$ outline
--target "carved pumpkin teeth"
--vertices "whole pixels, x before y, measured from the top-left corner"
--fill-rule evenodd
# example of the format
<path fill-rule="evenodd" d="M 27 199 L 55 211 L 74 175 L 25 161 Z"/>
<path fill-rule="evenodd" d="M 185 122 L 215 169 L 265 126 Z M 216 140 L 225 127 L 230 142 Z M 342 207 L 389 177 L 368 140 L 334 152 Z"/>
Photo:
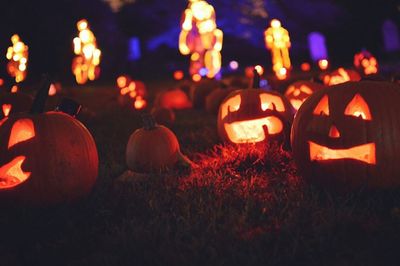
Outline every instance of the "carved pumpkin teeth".
<path fill-rule="evenodd" d="M 364 162 L 368 164 L 376 165 L 376 152 L 375 143 L 369 143 L 345 149 L 332 149 L 315 143 L 309 140 L 310 161 L 323 161 L 345 159 L 352 159 Z"/>
<path fill-rule="evenodd" d="M 0 168 L 0 189 L 5 189 L 14 187 L 24 182 L 30 177 L 31 173 L 29 172 L 24 172 L 21 167 L 24 162 L 26 158 L 25 156 L 19 156 L 15 158 L 10 162 L 4 165 Z"/>

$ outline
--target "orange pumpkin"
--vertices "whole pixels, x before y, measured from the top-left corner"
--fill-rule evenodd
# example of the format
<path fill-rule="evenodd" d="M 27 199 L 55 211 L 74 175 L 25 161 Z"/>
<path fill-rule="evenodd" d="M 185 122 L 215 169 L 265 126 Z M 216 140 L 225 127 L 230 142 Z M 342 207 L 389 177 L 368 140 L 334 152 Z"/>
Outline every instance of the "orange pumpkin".
<path fill-rule="evenodd" d="M 313 92 L 322 88 L 324 87 L 320 84 L 315 82 L 305 80 L 301 80 L 293 83 L 288 87 L 284 95 L 289 101 L 293 108 L 297 111 L 302 104 Z"/>
<path fill-rule="evenodd" d="M 323 74 L 322 79 L 325 85 L 329 85 L 329 86 L 338 84 L 350 81 L 357 81 L 361 80 L 361 76 L 355 70 L 347 69 L 341 67 L 334 71 L 328 74 Z"/>
<path fill-rule="evenodd" d="M 316 184 L 343 190 L 350 190 L 359 188 L 364 186 L 368 188 L 387 188 L 400 187 L 400 165 L 398 161 L 400 154 L 400 144 L 397 140 L 400 133 L 400 91 L 400 86 L 388 82 L 366 81 L 350 82 L 322 89 L 316 92 L 308 98 L 298 111 L 292 127 L 291 138 L 294 157 L 300 172 L 307 179 Z"/>
<path fill-rule="evenodd" d="M 136 130 L 130 137 L 126 149 L 126 161 L 129 169 L 136 172 L 144 173 L 165 171 L 174 167 L 174 165 L 181 159 L 180 146 L 175 134 L 171 130 L 164 126 L 156 124 L 153 117 L 146 114 L 142 116 L 144 125 L 144 127 Z"/>
<path fill-rule="evenodd" d="M 184 109 L 191 108 L 192 104 L 189 98 L 185 92 L 178 88 L 173 88 L 175 89 L 166 90 L 159 93 L 154 101 L 154 107 L 166 108 L 173 109 Z"/>
<path fill-rule="evenodd" d="M 293 113 L 290 104 L 285 97 L 277 92 L 269 91 L 265 91 L 258 88 L 260 77 L 256 71 L 253 88 L 234 91 L 226 97 L 220 106 L 217 121 L 218 132 L 221 139 L 225 141 L 238 144 L 245 143 L 253 143 L 265 141 L 268 136 L 272 140 L 284 141 L 289 136 L 287 131 L 290 127 L 289 124 L 292 119 Z"/>
<path fill-rule="evenodd" d="M 88 194 L 94 185 L 98 172 L 98 157 L 95 143 L 90 133 L 81 123 L 71 116 L 60 112 L 52 112 L 42 113 L 49 86 L 45 86 L 38 94 L 30 113 L 23 113 L 4 118 L 0 123 L 0 196 L 15 202 L 20 202 L 32 205 L 46 205 L 72 201 L 80 198 Z"/>

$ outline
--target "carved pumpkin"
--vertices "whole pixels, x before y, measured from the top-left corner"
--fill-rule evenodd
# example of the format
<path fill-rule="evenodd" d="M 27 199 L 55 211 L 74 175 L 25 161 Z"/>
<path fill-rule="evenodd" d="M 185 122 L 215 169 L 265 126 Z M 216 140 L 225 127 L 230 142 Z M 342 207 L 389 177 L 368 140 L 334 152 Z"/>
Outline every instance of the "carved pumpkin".
<path fill-rule="evenodd" d="M 284 96 L 276 92 L 270 91 L 265 91 L 258 88 L 260 76 L 256 73 L 253 88 L 234 91 L 226 97 L 220 106 L 217 121 L 218 131 L 219 135 L 222 140 L 237 144 L 244 143 L 255 143 L 263 141 L 268 137 L 272 140 L 277 140 L 284 141 L 289 122 L 292 118 L 292 110 L 289 103 Z"/>
<path fill-rule="evenodd" d="M 338 68 L 338 69 L 328 74 L 324 74 L 322 78 L 323 81 L 325 85 L 335 85 L 350 81 L 357 81 L 361 80 L 361 76 L 356 71 L 349 69 L 342 68 Z"/>
<path fill-rule="evenodd" d="M 156 97 L 154 104 L 155 107 L 159 107 L 173 109 L 182 109 L 191 108 L 192 104 L 189 98 L 185 92 L 178 88 L 173 88 L 175 89 L 166 90 L 159 93 Z"/>
<path fill-rule="evenodd" d="M 311 81 L 301 80 L 302 81 L 297 81 L 291 84 L 287 89 L 284 95 L 289 101 L 293 108 L 297 111 L 302 104 L 313 92 L 322 88 L 323 88 L 323 86 L 317 83 Z"/>
<path fill-rule="evenodd" d="M 228 88 L 221 86 L 221 87 L 214 90 L 206 97 L 205 104 L 206 111 L 213 114 L 217 114 L 221 103 L 226 97 L 228 95 L 236 89 L 232 88 Z"/>
<path fill-rule="evenodd" d="M 365 186 L 369 188 L 389 188 L 400 185 L 400 165 L 398 161 L 400 154 L 400 142 L 396 140 L 400 134 L 400 87 L 392 83 L 371 81 L 361 81 L 359 82 L 350 82 L 322 89 L 316 92 L 306 100 L 296 114 L 292 128 L 291 137 L 293 153 L 300 172 L 307 179 L 318 184 L 341 189 L 348 190 Z"/>
<path fill-rule="evenodd" d="M 357 53 L 354 57 L 354 65 L 357 70 L 364 75 L 368 75 L 375 74 L 378 72 L 378 63 L 376 58 L 369 52 L 365 50 L 364 50 L 359 53 Z"/>
<path fill-rule="evenodd" d="M 158 172 L 165 171 L 174 167 L 176 163 L 182 159 L 182 155 L 180 151 L 180 145 L 175 135 L 171 130 L 164 126 L 156 124 L 152 116 L 144 114 L 142 117 L 143 119 L 144 127 L 136 130 L 130 137 L 127 145 L 126 154 L 126 160 L 129 169 L 136 172 L 143 173 Z"/>
<path fill-rule="evenodd" d="M 1 92 L 0 95 L 0 119 L 4 117 L 6 117 L 11 114 L 28 111 L 32 104 L 33 100 L 31 96 L 23 93 L 18 92 L 14 93 L 8 92 Z"/>
<path fill-rule="evenodd" d="M 71 116 L 60 112 L 52 112 L 42 113 L 44 104 L 43 94 L 36 98 L 30 113 L 23 113 L 4 118 L 0 123 L 0 196 L 15 202 L 20 202 L 32 205 L 45 205 L 73 201 L 89 193 L 95 182 L 98 171 L 98 157 L 95 143 L 90 133 L 81 123 Z M 47 90 L 43 89 L 46 97 L 48 93 L 48 85 Z"/>

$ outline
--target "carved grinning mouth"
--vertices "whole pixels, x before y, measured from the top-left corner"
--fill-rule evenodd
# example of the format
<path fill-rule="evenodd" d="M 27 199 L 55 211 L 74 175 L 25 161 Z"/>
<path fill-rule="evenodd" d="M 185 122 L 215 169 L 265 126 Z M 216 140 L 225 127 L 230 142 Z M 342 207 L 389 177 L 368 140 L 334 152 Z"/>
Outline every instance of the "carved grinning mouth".
<path fill-rule="evenodd" d="M 274 116 L 269 116 L 267 117 L 250 120 L 233 122 L 228 124 L 229 123 L 224 123 L 225 131 L 228 135 L 229 139 L 235 143 L 252 143 L 264 141 L 266 139 L 265 132 L 265 126 L 268 130 L 268 134 L 271 135 L 277 134 L 281 132 L 283 128 L 283 125 L 280 119 Z"/>
<path fill-rule="evenodd" d="M 30 177 L 31 173 L 32 172 L 24 172 L 21 167 L 24 162 L 26 158 L 25 156 L 19 156 L 15 158 L 10 162 L 4 165 L 0 168 L 0 189 L 5 189 L 14 187 L 24 182 Z"/>
<path fill-rule="evenodd" d="M 315 143 L 311 141 L 309 141 L 310 160 L 313 161 L 340 160 L 338 159 L 351 159 L 360 161 L 364 162 L 368 164 L 375 165 L 376 163 L 376 150 L 375 143 L 369 143 L 345 149 L 332 149 Z"/>

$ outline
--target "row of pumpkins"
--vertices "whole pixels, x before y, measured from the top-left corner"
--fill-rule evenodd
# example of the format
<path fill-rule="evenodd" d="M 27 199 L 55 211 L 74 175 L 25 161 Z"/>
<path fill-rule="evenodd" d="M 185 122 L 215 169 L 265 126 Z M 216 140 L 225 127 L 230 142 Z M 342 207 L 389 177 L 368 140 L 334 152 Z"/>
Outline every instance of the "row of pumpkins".
<path fill-rule="evenodd" d="M 301 173 L 308 179 L 318 183 L 340 188 L 356 188 L 365 184 L 370 188 L 389 188 L 400 184 L 400 165 L 395 162 L 400 153 L 400 142 L 396 141 L 400 131 L 400 104 L 400 88 L 396 84 L 370 81 L 350 82 L 335 86 L 319 88 L 303 103 L 292 122 L 293 113 L 289 101 L 279 93 L 257 89 L 260 77 L 255 73 L 253 88 L 234 90 L 224 97 L 218 109 L 218 131 L 222 140 L 239 144 L 273 140 L 284 142 L 288 140 L 290 129 L 293 154 Z M 72 101 L 64 101 L 55 111 L 43 112 L 50 83 L 45 81 L 34 99 L 29 100 L 21 93 L 12 95 L 14 99 L 6 117 L 0 121 L 0 198 L 37 205 L 61 203 L 75 200 L 90 193 L 98 174 L 98 157 L 96 145 L 89 131 L 74 117 L 81 107 Z M 189 165 L 194 164 L 180 152 L 179 142 L 173 132 L 164 126 L 156 124 L 152 115 L 146 114 L 143 117 L 144 127 L 135 131 L 130 137 L 126 151 L 127 164 L 130 169 L 141 172 L 157 171 L 171 167 L 179 161 Z M 175 107 L 186 108 L 191 106 L 186 103 L 181 103 L 174 97 L 163 97 L 172 91 L 167 91 L 159 95 L 155 102 L 156 106 L 170 108 L 175 106 L 164 106 L 165 99 L 177 101 Z M 12 103 L 4 101 L 10 94 L 6 93 L 0 96 L 0 104 L 4 112 L 4 106 Z M 305 92 L 296 86 L 293 91 Z M 18 111 L 20 101 L 26 101 Z M 32 106 L 29 111 L 23 109 L 27 106 Z M 198 89 L 198 94 L 206 91 Z"/>

